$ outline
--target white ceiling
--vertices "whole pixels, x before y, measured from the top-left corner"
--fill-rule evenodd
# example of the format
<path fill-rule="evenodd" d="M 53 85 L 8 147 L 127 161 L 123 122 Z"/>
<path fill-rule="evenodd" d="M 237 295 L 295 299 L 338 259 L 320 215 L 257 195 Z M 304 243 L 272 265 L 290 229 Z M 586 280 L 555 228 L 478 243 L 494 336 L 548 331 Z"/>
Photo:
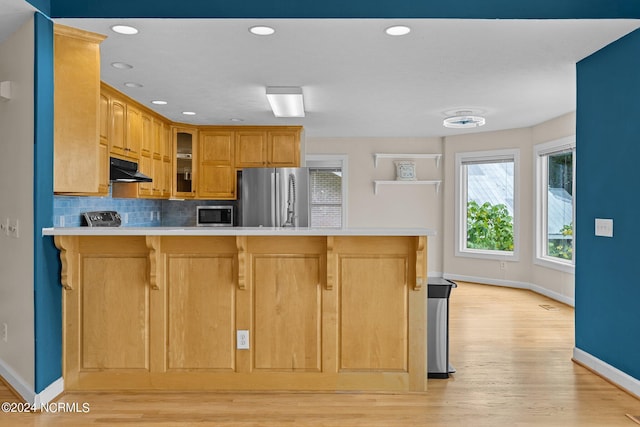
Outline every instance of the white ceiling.
<path fill-rule="evenodd" d="M 101 48 L 103 80 L 171 120 L 196 124 L 235 124 L 229 119 L 240 118 L 243 124 L 291 124 L 304 126 L 308 137 L 406 137 L 439 136 L 531 126 L 576 109 L 575 63 L 590 54 L 640 26 L 640 20 L 455 20 L 447 19 L 393 20 L 371 19 L 298 19 L 280 20 L 232 19 L 61 19 L 56 22 L 108 35 Z M 273 118 L 264 93 L 266 86 L 301 86 L 304 92 L 307 117 L 298 119 Z M 488 122 L 483 128 L 469 130 L 449 130 L 441 125 L 448 112 L 469 109 L 482 113 Z M 249 33 L 247 28 L 258 23 L 272 25 L 277 31 L 272 37 L 258 37 Z M 384 32 L 385 27 L 398 23 L 409 25 L 413 30 L 405 37 L 389 37 Z M 116 22 L 136 26 L 141 32 L 133 36 L 118 35 L 109 29 Z M 21 0 L 4 0 L 0 7 L 0 27 L 4 33 L 5 4 L 25 3 Z M 118 70 L 109 65 L 117 61 L 134 65 L 132 70 Z M 168 106 L 155 106 L 149 102 L 155 99 L 167 100 Z M 124 82 L 139 82 L 143 88 L 126 88 Z M 196 111 L 196 116 L 183 116 L 181 111 Z"/>

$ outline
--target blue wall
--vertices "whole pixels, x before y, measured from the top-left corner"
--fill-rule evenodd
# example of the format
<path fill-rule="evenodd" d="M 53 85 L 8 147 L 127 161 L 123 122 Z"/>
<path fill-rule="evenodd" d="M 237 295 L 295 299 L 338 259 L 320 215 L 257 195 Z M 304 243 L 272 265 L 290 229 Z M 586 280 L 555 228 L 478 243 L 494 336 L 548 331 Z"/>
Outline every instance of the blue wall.
<path fill-rule="evenodd" d="M 637 251 L 640 240 L 639 216 L 640 200 L 636 193 L 636 186 L 640 184 L 638 161 L 640 156 L 640 55 L 640 30 L 632 33 L 578 63 L 577 68 L 577 192 L 576 287 L 576 347 L 640 380 L 640 293 Z M 594 218 L 612 218 L 614 222 L 614 238 L 594 237 Z"/>
<path fill-rule="evenodd" d="M 35 107 L 34 118 L 34 253 L 34 303 L 35 317 L 34 321 L 35 349 L 35 391 L 38 393 L 62 376 L 62 329 L 60 271 L 58 259 L 58 252 L 51 237 L 41 237 L 41 228 L 52 227 L 53 206 L 53 22 L 37 12 L 35 17 L 34 100 Z"/>
<path fill-rule="evenodd" d="M 440 0 L 322 0 L 254 0 L 236 1 L 204 0 L 161 1 L 155 0 L 119 0 L 99 1 L 51 0 L 52 17 L 111 17 L 232 18 L 434 18 L 478 18 L 482 19 L 535 18 L 599 18 L 640 17 L 640 2 L 633 0 L 541 0 L 535 1 L 487 0 L 483 1 L 471 0 L 444 1 Z"/>

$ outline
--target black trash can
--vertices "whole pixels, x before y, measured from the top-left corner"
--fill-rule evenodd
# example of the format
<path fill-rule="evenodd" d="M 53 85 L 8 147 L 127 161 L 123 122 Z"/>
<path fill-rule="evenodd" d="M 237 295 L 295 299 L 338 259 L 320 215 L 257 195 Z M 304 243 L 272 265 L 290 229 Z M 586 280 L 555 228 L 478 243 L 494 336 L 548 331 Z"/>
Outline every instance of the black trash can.
<path fill-rule="evenodd" d="M 437 277 L 428 277 L 428 312 L 427 337 L 428 345 L 427 356 L 428 378 L 437 378 L 444 379 L 449 378 L 449 374 L 456 371 L 449 365 L 449 299 L 452 288 L 458 287 L 455 282 L 445 279 Z"/>

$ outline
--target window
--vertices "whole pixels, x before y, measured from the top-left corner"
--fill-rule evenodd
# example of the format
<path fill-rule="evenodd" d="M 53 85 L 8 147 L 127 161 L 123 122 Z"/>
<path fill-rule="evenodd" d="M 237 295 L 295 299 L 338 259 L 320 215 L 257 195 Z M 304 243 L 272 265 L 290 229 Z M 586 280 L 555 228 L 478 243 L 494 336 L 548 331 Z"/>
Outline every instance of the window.
<path fill-rule="evenodd" d="M 346 157 L 333 155 L 313 155 L 307 157 L 307 164 L 310 174 L 310 227 L 317 227 L 341 228 L 346 226 L 346 203 Z"/>
<path fill-rule="evenodd" d="M 575 137 L 570 137 L 538 145 L 534 148 L 536 164 L 536 263 L 569 272 L 573 272 L 574 246 L 573 248 L 574 236 L 575 210 L 574 205 L 575 183 Z"/>
<path fill-rule="evenodd" d="M 516 260 L 518 255 L 517 210 L 517 176 L 519 164 L 519 152 L 515 150 L 498 150 L 500 151 L 460 153 L 456 154 L 456 255 L 489 258 Z"/>

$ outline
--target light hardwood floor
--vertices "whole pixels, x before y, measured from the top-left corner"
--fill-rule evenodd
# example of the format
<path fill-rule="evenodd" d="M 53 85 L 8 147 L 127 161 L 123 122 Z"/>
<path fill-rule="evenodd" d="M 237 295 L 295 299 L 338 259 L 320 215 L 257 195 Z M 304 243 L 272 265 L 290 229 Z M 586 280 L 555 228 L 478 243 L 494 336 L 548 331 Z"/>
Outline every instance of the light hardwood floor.
<path fill-rule="evenodd" d="M 450 310 L 451 362 L 458 372 L 448 380 L 429 380 L 427 393 L 410 394 L 330 393 L 68 393 L 56 401 L 68 404 L 89 404 L 89 413 L 0 414 L 0 426 L 14 426 L 154 425 L 167 426 L 204 425 L 220 427 L 237 427 L 326 426 L 330 427 L 481 426 L 632 426 L 637 425 L 624 414 L 640 415 L 640 401 L 571 361 L 574 342 L 572 308 L 527 291 L 463 283 L 452 292 Z M 0 401 L 18 401 L 0 385 Z"/>

